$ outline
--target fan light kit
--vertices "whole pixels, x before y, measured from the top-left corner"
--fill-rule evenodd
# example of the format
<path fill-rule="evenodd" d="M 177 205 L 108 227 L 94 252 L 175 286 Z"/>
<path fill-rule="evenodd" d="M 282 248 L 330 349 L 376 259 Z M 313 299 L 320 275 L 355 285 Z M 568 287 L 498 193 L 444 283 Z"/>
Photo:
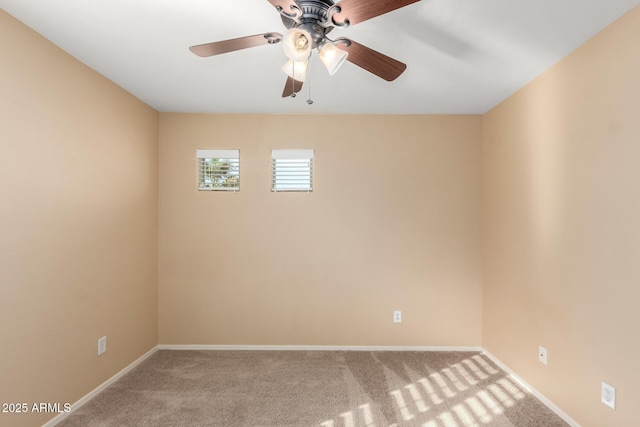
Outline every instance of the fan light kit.
<path fill-rule="evenodd" d="M 344 63 L 348 57 L 348 52 L 341 50 L 331 43 L 326 41 L 323 46 L 319 48 L 319 57 L 327 69 L 330 75 L 333 76 Z"/>
<path fill-rule="evenodd" d="M 306 73 L 308 65 L 308 61 L 294 61 L 290 59 L 284 65 L 282 69 L 289 77 L 300 82 L 305 82 L 306 78 Z"/>
<path fill-rule="evenodd" d="M 288 30 L 285 35 L 273 32 L 193 46 L 189 49 L 198 56 L 207 57 L 258 46 L 275 44 L 282 42 L 285 55 L 289 59 L 282 68 L 287 77 L 282 97 L 294 97 L 302 88 L 303 83 L 307 78 L 307 70 L 313 50 L 317 50 L 319 59 L 332 77 L 347 60 L 387 81 L 393 81 L 403 73 L 406 68 L 405 64 L 349 39 L 342 37 L 333 40 L 326 36 L 335 28 L 343 29 L 414 3 L 421 0 L 343 0 L 336 3 L 332 0 L 268 0 L 280 14 L 283 24 Z M 308 103 L 313 103 L 309 98 Z"/>
<path fill-rule="evenodd" d="M 294 61 L 305 61 L 310 56 L 312 49 L 312 42 L 310 33 L 304 29 L 297 28 L 293 28 L 289 30 L 284 38 L 283 45 L 284 51 L 288 58 Z"/>

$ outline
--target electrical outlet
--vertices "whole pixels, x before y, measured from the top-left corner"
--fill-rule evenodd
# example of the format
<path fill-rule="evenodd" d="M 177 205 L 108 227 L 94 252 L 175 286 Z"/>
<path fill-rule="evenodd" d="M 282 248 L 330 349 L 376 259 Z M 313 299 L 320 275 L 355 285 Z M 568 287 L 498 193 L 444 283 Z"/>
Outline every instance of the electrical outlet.
<path fill-rule="evenodd" d="M 394 323 L 402 323 L 402 314 L 401 310 L 395 310 L 393 313 L 393 319 Z"/>
<path fill-rule="evenodd" d="M 540 345 L 538 354 L 539 356 L 539 361 L 545 365 L 547 365 L 547 349 L 541 346 Z"/>
<path fill-rule="evenodd" d="M 106 336 L 101 337 L 103 338 L 98 339 L 98 356 L 99 356 L 106 352 L 107 348 L 107 345 Z"/>
<path fill-rule="evenodd" d="M 615 410 L 616 394 L 616 388 L 604 382 L 602 382 L 601 391 L 601 399 L 602 403 L 611 408 Z"/>

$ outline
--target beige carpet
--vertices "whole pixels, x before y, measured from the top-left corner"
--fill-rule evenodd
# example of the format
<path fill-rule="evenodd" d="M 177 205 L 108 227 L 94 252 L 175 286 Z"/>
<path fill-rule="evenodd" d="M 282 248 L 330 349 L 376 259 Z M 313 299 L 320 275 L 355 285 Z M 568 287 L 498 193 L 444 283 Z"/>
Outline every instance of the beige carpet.
<path fill-rule="evenodd" d="M 463 427 L 474 426 L 567 426 L 564 422 L 483 355 L 469 352 L 346 352 L 312 351 L 165 351 L 157 352 L 138 367 L 61 422 L 59 427 L 86 426 L 313 426 L 329 427 L 384 426 Z"/>

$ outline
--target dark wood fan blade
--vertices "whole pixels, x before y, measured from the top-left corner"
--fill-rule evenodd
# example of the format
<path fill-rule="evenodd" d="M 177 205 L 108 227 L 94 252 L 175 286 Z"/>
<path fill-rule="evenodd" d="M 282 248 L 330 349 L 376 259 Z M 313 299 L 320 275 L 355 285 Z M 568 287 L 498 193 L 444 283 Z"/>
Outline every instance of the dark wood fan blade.
<path fill-rule="evenodd" d="M 290 77 L 288 77 L 284 88 L 282 96 L 283 98 L 288 97 L 295 93 L 297 94 L 301 91 L 303 84 L 303 82 L 297 81 Z"/>
<path fill-rule="evenodd" d="M 365 46 L 346 38 L 338 38 L 336 41 L 336 47 L 349 53 L 347 60 L 364 69 L 378 76 L 387 81 L 393 81 L 403 73 L 407 66 L 403 63 Z"/>
<path fill-rule="evenodd" d="M 189 49 L 195 54 L 202 57 L 207 57 L 258 46 L 268 44 L 274 44 L 280 42 L 284 36 L 279 33 L 265 33 L 256 35 L 216 42 L 192 46 Z"/>
<path fill-rule="evenodd" d="M 286 15 L 287 14 L 293 14 L 293 8 L 295 8 L 299 9 L 297 4 L 292 0 L 268 0 L 273 6 L 284 11 Z"/>
<path fill-rule="evenodd" d="M 421 0 L 374 0 L 370 1 L 356 0 L 343 0 L 337 4 L 340 8 L 342 12 L 333 15 L 333 20 L 338 25 L 348 21 L 351 26 L 355 25 L 359 23 L 376 17 L 417 2 Z"/>

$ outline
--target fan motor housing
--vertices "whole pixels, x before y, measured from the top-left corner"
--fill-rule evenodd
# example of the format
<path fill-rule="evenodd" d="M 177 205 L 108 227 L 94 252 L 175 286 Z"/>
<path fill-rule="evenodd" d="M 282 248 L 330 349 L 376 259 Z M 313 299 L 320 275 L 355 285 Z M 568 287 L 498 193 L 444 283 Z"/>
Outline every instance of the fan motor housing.
<path fill-rule="evenodd" d="M 302 17 L 299 19 L 302 21 L 308 20 L 312 20 L 316 22 L 324 22 L 328 21 L 328 9 L 335 4 L 332 0 L 295 0 L 302 12 Z"/>
<path fill-rule="evenodd" d="M 282 14 L 282 21 L 287 29 L 296 28 L 305 29 L 311 36 L 314 49 L 324 40 L 326 34 L 334 28 L 330 22 L 330 18 L 328 14 L 329 9 L 336 4 L 331 0 L 295 0 L 300 10 L 301 15 L 294 19 Z"/>

